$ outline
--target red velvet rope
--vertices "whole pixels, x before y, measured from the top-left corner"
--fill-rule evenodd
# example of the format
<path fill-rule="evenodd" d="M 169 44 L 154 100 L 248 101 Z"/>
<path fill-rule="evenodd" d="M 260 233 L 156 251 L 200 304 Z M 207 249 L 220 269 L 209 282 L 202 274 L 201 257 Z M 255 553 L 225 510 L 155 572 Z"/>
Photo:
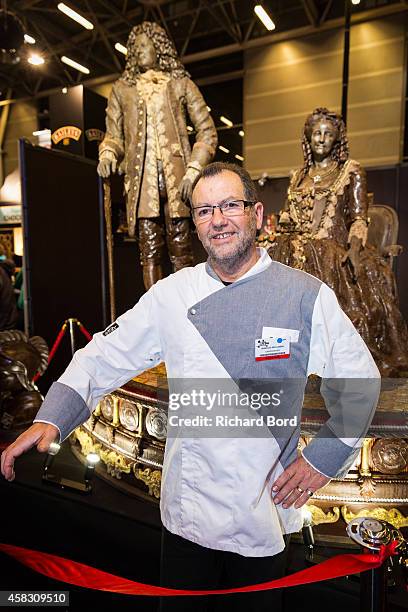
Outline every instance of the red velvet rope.
<path fill-rule="evenodd" d="M 83 564 L 54 555 L 5 544 L 0 544 L 0 550 L 33 570 L 50 578 L 84 588 L 130 595 L 160 596 L 225 594 L 249 592 L 296 586 L 350 575 L 373 569 L 379 568 L 386 559 L 396 553 L 397 541 L 381 547 L 378 554 L 368 552 L 361 554 L 345 554 L 336 556 L 316 565 L 279 579 L 259 584 L 237 588 L 218 590 L 190 590 L 172 589 L 148 585 L 119 577 Z"/>
<path fill-rule="evenodd" d="M 49 365 L 54 356 L 61 342 L 66 331 L 67 325 L 68 324 L 64 323 L 61 328 L 61 329 L 58 334 L 53 346 L 49 354 L 48 361 Z M 34 376 L 33 381 L 35 382 L 40 378 L 41 374 L 37 372 L 38 373 Z"/>
<path fill-rule="evenodd" d="M 81 322 L 78 321 L 77 323 L 79 327 L 80 330 L 88 341 L 92 340 L 92 336 L 91 335 Z"/>

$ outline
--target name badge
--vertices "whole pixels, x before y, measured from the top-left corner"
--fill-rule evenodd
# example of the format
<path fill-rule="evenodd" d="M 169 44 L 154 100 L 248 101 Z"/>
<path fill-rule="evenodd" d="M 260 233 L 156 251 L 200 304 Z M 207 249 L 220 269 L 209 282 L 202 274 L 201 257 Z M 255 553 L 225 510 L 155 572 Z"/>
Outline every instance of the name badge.
<path fill-rule="evenodd" d="M 255 340 L 255 360 L 258 361 L 290 358 L 290 340 L 280 337 L 274 337 L 272 338 L 261 338 Z"/>
<path fill-rule="evenodd" d="M 299 338 L 300 330 L 283 328 L 271 327 L 262 327 L 262 338 L 287 338 L 291 342 L 298 342 Z"/>

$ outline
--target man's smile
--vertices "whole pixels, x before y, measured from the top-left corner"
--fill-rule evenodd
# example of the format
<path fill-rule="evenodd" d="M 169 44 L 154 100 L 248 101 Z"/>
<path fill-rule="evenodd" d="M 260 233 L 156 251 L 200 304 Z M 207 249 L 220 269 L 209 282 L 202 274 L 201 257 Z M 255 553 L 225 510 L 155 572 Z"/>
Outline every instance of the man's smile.
<path fill-rule="evenodd" d="M 232 237 L 232 236 L 236 234 L 236 232 L 218 232 L 220 233 L 213 234 L 211 237 L 211 239 L 219 241 L 225 241 Z"/>

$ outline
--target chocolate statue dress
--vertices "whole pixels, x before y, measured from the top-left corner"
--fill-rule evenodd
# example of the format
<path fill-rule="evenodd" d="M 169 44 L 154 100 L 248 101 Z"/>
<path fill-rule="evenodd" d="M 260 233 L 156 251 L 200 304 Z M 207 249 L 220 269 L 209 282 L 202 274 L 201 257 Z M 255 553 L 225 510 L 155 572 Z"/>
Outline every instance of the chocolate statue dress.
<path fill-rule="evenodd" d="M 365 173 L 358 162 L 349 159 L 344 163 L 337 163 L 322 175 L 311 178 L 303 168 L 295 171 L 290 182 L 285 208 L 281 215 L 279 231 L 276 240 L 269 250 L 272 259 L 303 270 L 319 278 L 334 290 L 341 305 L 369 347 L 378 366 L 384 376 L 400 376 L 408 370 L 408 334 L 406 324 L 399 310 L 395 278 L 389 265 L 377 252 L 375 248 L 366 243 L 368 214 L 368 205 Z M 344 260 L 352 235 L 362 240 L 359 271 L 355 279 L 349 262 Z"/>

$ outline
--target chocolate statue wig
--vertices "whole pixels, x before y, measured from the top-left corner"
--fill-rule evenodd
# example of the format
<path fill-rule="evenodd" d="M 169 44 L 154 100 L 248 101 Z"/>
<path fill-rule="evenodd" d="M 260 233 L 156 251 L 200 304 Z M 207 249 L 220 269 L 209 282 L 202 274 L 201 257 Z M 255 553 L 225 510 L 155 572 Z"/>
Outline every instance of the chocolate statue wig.
<path fill-rule="evenodd" d="M 169 74 L 174 78 L 182 78 L 189 75 L 180 60 L 174 44 L 169 37 L 164 29 L 156 23 L 145 21 L 140 24 L 132 28 L 127 41 L 127 57 L 126 66 L 122 76 L 125 81 L 131 85 L 135 84 L 139 72 L 135 44 L 136 37 L 141 34 L 146 34 L 153 44 L 157 55 L 158 65 L 158 69 Z"/>

